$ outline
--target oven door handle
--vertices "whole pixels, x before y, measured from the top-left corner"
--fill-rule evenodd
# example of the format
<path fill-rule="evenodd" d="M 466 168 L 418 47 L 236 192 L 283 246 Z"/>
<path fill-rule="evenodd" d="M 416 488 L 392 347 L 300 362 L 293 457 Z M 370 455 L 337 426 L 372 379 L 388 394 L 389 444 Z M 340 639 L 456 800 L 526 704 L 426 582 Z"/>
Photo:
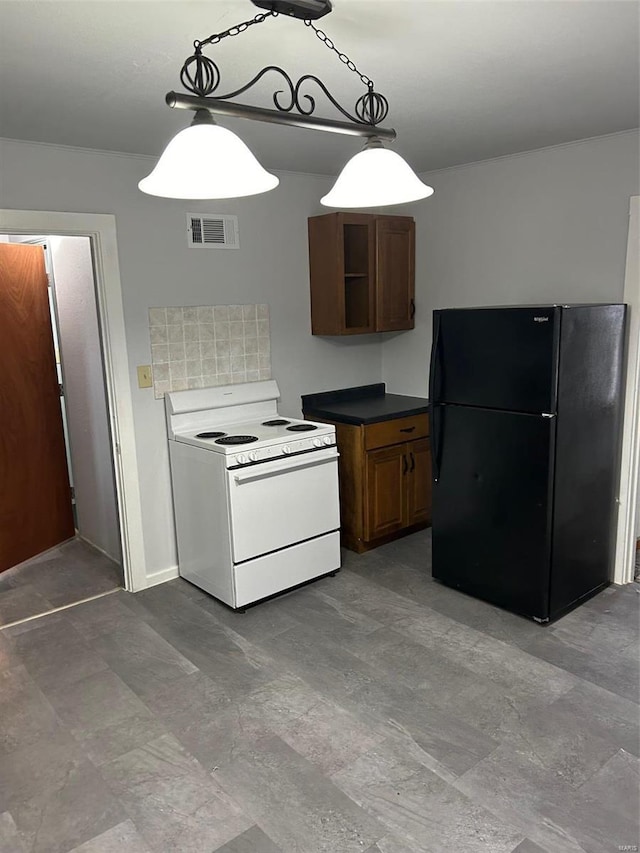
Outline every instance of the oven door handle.
<path fill-rule="evenodd" d="M 298 459 L 290 457 L 286 464 L 273 465 L 269 463 L 263 463 L 247 470 L 233 472 L 233 479 L 239 485 L 277 475 L 336 461 L 340 455 L 337 451 L 333 451 L 329 454 L 324 454 L 320 457 L 312 456 L 302 459 Z"/>

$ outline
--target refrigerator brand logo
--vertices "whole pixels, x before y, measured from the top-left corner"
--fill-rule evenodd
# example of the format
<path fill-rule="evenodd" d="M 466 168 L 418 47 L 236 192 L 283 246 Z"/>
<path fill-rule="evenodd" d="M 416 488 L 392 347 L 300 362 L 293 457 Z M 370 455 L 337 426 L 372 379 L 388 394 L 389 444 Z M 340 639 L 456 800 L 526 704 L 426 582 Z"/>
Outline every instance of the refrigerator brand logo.
<path fill-rule="evenodd" d="M 534 316 L 534 321 L 538 323 L 548 322 L 550 317 L 546 316 Z"/>

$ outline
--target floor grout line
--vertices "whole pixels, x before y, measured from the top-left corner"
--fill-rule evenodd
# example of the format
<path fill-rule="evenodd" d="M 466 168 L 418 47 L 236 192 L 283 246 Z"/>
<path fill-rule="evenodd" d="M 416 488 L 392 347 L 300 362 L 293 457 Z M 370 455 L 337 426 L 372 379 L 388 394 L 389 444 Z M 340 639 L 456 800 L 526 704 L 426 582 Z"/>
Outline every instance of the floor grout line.
<path fill-rule="evenodd" d="M 44 612 L 20 619 L 10 623 L 0 626 L 0 630 L 6 629 L 51 615 L 77 606 L 92 601 L 105 597 L 119 591 L 123 587 L 116 587 L 110 590 L 88 597 L 72 603 L 60 606 Z"/>

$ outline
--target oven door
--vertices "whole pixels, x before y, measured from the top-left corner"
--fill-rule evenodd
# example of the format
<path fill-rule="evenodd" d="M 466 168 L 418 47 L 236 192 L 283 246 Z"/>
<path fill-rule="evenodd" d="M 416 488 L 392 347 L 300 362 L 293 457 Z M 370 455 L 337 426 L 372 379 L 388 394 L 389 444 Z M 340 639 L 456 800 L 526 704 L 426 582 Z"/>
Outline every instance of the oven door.
<path fill-rule="evenodd" d="M 308 454 L 266 462 L 249 468 L 227 471 L 230 507 L 233 560 L 238 563 L 291 545 L 339 529 L 339 505 L 337 464 L 338 454 L 335 446 Z"/>

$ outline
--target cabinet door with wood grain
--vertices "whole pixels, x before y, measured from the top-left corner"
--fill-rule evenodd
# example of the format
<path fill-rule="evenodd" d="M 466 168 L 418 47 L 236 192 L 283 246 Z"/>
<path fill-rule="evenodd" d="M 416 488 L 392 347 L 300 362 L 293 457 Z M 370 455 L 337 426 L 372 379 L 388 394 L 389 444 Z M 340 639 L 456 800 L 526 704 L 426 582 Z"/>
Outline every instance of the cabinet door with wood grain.
<path fill-rule="evenodd" d="M 365 540 L 371 540 L 395 532 L 405 526 L 406 502 L 406 480 L 409 464 L 404 452 L 405 444 L 366 452 L 366 498 L 367 504 L 365 514 Z"/>
<path fill-rule="evenodd" d="M 407 515 L 406 522 L 407 526 L 424 522 L 429 522 L 431 518 L 431 459 L 429 438 L 408 443 L 406 451 L 409 462 L 409 468 L 407 480 L 408 495 L 407 500 Z"/>
<path fill-rule="evenodd" d="M 415 223 L 410 217 L 378 217 L 376 221 L 376 331 L 388 331 L 414 329 L 415 299 L 415 277 L 414 266 L 415 244 Z"/>

